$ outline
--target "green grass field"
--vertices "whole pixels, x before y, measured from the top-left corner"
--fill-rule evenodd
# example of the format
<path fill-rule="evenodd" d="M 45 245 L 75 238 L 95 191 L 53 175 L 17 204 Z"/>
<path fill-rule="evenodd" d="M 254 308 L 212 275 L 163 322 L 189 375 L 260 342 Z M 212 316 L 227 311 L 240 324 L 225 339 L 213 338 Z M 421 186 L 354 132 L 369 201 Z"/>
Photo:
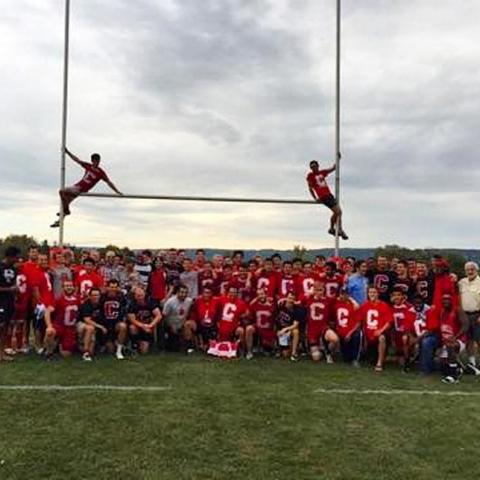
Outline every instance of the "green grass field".
<path fill-rule="evenodd" d="M 467 480 L 477 475 L 480 464 L 480 396 L 419 395 L 400 393 L 392 395 L 324 392 L 331 389 L 374 390 L 423 390 L 445 392 L 479 392 L 477 380 L 465 376 L 460 385 L 446 386 L 440 383 L 440 378 L 424 379 L 415 374 L 405 375 L 392 367 L 379 376 L 366 367 L 358 371 L 343 365 L 314 365 L 307 360 L 296 364 L 274 359 L 229 362 L 170 354 L 150 356 L 121 363 L 105 357 L 89 365 L 77 359 L 48 363 L 32 358 L 20 359 L 14 363 L 0 366 L 0 479 L 197 479 L 457 479 Z M 116 385 L 169 387 L 163 391 L 102 391 L 96 390 L 54 391 L 6 390 L 5 385 Z"/>

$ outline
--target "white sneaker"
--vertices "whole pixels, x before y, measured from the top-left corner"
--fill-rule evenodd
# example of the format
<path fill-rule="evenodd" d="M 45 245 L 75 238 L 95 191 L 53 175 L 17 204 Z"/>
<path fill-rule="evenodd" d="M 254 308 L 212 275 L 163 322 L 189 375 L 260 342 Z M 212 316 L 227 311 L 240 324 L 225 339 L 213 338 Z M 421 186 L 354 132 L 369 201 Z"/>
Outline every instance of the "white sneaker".
<path fill-rule="evenodd" d="M 360 362 L 358 360 L 354 360 L 352 363 L 352 367 L 356 368 L 360 368 Z"/>
<path fill-rule="evenodd" d="M 246 355 L 246 360 L 250 360 L 253 359 L 253 354 L 252 352 L 248 352 Z"/>
<path fill-rule="evenodd" d="M 125 358 L 123 354 L 122 349 L 117 349 L 116 354 L 116 359 L 119 360 L 124 360 L 124 358 Z"/>
<path fill-rule="evenodd" d="M 476 367 L 477 366 L 471 363 L 468 363 L 466 366 L 466 370 L 470 373 L 474 374 L 476 376 L 480 376 L 480 369 Z"/>
<path fill-rule="evenodd" d="M 4 351 L 5 354 L 9 356 L 13 356 L 17 353 L 14 349 L 10 348 L 5 348 Z"/>
<path fill-rule="evenodd" d="M 333 358 L 331 354 L 326 354 L 326 363 L 329 364 L 333 364 L 334 362 Z"/>
<path fill-rule="evenodd" d="M 88 353 L 90 352 L 85 352 L 82 357 L 82 360 L 85 361 L 91 362 L 92 360 L 92 358 L 90 354 Z"/>
<path fill-rule="evenodd" d="M 460 381 L 452 376 L 447 376 L 442 379 L 442 381 L 443 383 L 448 384 L 455 384 L 459 382 Z"/>
<path fill-rule="evenodd" d="M 188 356 L 189 355 L 190 355 L 194 353 L 196 351 L 192 348 L 188 348 L 186 352 Z"/>

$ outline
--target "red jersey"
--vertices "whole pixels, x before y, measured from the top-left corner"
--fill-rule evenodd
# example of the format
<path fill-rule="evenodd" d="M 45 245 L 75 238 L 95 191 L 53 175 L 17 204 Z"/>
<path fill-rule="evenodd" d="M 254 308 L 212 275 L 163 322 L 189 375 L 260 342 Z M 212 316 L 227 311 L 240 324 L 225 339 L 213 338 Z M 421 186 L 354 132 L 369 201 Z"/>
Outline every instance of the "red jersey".
<path fill-rule="evenodd" d="M 191 314 L 191 318 L 199 325 L 205 328 L 209 328 L 214 326 L 217 322 L 219 311 L 220 303 L 218 298 L 212 298 L 210 302 L 206 303 L 202 297 L 198 297 L 195 301 L 192 307 Z"/>
<path fill-rule="evenodd" d="M 448 340 L 458 335 L 462 329 L 462 325 L 458 314 L 458 310 L 454 308 L 450 311 L 447 311 L 442 308 L 432 307 L 427 314 L 427 330 L 431 332 L 439 332 L 443 344 Z"/>
<path fill-rule="evenodd" d="M 264 330 L 274 330 L 275 322 L 275 308 L 273 303 L 267 300 L 264 304 L 258 300 L 254 300 L 250 305 L 250 311 L 255 325 L 257 329 Z"/>
<path fill-rule="evenodd" d="M 405 302 L 399 305 L 392 305 L 394 326 L 395 332 L 402 333 L 410 332 L 414 332 L 415 330 L 416 313 L 411 305 Z"/>
<path fill-rule="evenodd" d="M 221 311 L 220 322 L 224 322 L 238 326 L 241 318 L 248 310 L 247 305 L 242 299 L 237 298 L 231 301 L 226 297 L 221 297 L 219 301 Z"/>
<path fill-rule="evenodd" d="M 251 300 L 250 295 L 251 297 L 251 291 L 250 284 L 248 278 L 242 279 L 236 274 L 229 283 L 229 287 L 233 287 L 237 289 L 239 298 L 245 302 L 249 302 Z"/>
<path fill-rule="evenodd" d="M 273 298 L 276 292 L 276 280 L 277 276 L 275 272 L 267 272 L 263 271 L 255 278 L 256 290 L 260 289 L 260 288 L 265 290 L 268 297 Z"/>
<path fill-rule="evenodd" d="M 284 275 L 282 274 L 279 278 L 277 287 L 277 291 L 279 298 L 284 298 L 290 293 L 296 293 L 295 283 L 295 279 L 293 275 Z"/>
<path fill-rule="evenodd" d="M 82 300 L 87 298 L 91 288 L 95 287 L 96 288 L 103 288 L 104 282 L 103 277 L 98 274 L 99 273 L 93 272 L 89 273 L 84 272 L 84 273 L 79 275 L 75 282 L 79 294 Z"/>
<path fill-rule="evenodd" d="M 328 328 L 329 324 L 332 319 L 332 302 L 326 297 L 320 298 L 316 298 L 312 296 L 305 299 L 305 303 L 307 311 L 307 324 L 309 329 L 311 325 L 316 325 L 325 329 Z"/>
<path fill-rule="evenodd" d="M 301 301 L 307 297 L 313 295 L 313 290 L 315 279 L 313 276 L 307 276 L 300 274 L 295 279 L 296 297 Z"/>
<path fill-rule="evenodd" d="M 345 338 L 348 334 L 349 335 L 358 323 L 358 319 L 356 313 L 354 304 L 348 300 L 344 302 L 339 300 L 337 300 L 333 306 L 336 327 L 336 331 L 341 338 Z"/>
<path fill-rule="evenodd" d="M 317 173 L 311 172 L 307 175 L 307 182 L 309 187 L 314 191 L 315 195 L 318 199 L 322 199 L 332 194 L 326 181 L 326 177 L 331 173 L 327 170 L 321 170 Z"/>
<path fill-rule="evenodd" d="M 78 317 L 80 302 L 78 297 L 74 295 L 69 297 L 62 295 L 55 303 L 54 317 L 53 324 L 59 325 L 70 328 L 74 328 L 76 324 Z"/>
<path fill-rule="evenodd" d="M 160 301 L 164 300 L 166 296 L 167 292 L 166 272 L 162 269 L 155 269 L 151 274 L 149 278 L 149 289 L 150 297 L 155 300 Z"/>
<path fill-rule="evenodd" d="M 35 276 L 35 281 L 34 286 L 38 287 L 39 293 L 39 302 L 46 307 L 54 305 L 54 296 L 52 284 L 49 273 L 43 270 L 39 270 Z"/>
<path fill-rule="evenodd" d="M 100 180 L 106 181 L 108 178 L 104 170 L 99 167 L 94 166 L 86 163 L 83 167 L 85 171 L 83 178 L 78 182 L 74 185 L 83 193 L 90 191 Z"/>
<path fill-rule="evenodd" d="M 381 301 L 375 303 L 368 301 L 360 307 L 359 314 L 359 318 L 363 325 L 364 332 L 368 342 L 376 340 L 375 332 L 383 328 L 392 322 L 392 312 L 389 306 L 385 302 Z"/>
<path fill-rule="evenodd" d="M 331 277 L 326 276 L 325 274 L 319 277 L 319 279 L 325 286 L 325 293 L 327 298 L 334 299 L 338 296 L 338 293 L 344 282 L 344 275 L 336 273 Z"/>
<path fill-rule="evenodd" d="M 214 291 L 215 291 L 216 287 L 216 283 L 217 283 L 213 273 L 211 270 L 204 270 L 199 273 L 198 278 L 198 288 L 199 294 L 203 293 L 204 288 L 209 287 Z"/>
<path fill-rule="evenodd" d="M 24 267 L 25 266 L 21 265 L 18 270 L 16 279 L 16 283 L 18 290 L 15 300 L 15 308 L 17 311 L 26 312 L 30 303 L 31 295 L 31 286 L 27 280 L 27 276 L 24 272 Z"/>

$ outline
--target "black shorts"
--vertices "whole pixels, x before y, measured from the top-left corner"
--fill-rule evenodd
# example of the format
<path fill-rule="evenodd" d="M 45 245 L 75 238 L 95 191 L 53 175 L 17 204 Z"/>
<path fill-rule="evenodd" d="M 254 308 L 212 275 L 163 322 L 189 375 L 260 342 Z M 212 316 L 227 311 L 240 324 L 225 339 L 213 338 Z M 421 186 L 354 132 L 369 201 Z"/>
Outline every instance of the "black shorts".
<path fill-rule="evenodd" d="M 198 329 L 198 334 L 201 336 L 202 340 L 206 341 L 215 340 L 217 337 L 217 331 L 216 327 L 210 326 L 212 327 L 208 327 L 202 326 L 200 325 Z"/>
<path fill-rule="evenodd" d="M 13 317 L 14 313 L 14 307 L 10 305 L 0 305 L 0 327 L 8 326 L 10 323 Z"/>
<path fill-rule="evenodd" d="M 146 332 L 144 330 L 140 329 L 139 329 L 138 333 L 135 337 L 135 340 L 138 342 L 146 342 L 150 344 L 154 342 L 154 335 Z"/>
<path fill-rule="evenodd" d="M 476 342 L 480 342 L 480 325 L 478 321 L 480 317 L 480 312 L 475 312 L 471 313 L 466 313 L 468 320 L 468 340 Z"/>
<path fill-rule="evenodd" d="M 323 197 L 318 200 L 319 202 L 320 203 L 326 206 L 331 209 L 337 206 L 337 202 L 335 198 L 332 194 L 328 194 L 330 195 Z"/>
<path fill-rule="evenodd" d="M 97 329 L 95 333 L 96 339 L 96 343 L 101 346 L 103 346 L 107 343 L 114 343 L 116 339 L 117 334 L 116 333 L 116 324 L 108 324 L 103 326 L 108 329 L 106 335 L 102 330 L 98 329 Z"/>

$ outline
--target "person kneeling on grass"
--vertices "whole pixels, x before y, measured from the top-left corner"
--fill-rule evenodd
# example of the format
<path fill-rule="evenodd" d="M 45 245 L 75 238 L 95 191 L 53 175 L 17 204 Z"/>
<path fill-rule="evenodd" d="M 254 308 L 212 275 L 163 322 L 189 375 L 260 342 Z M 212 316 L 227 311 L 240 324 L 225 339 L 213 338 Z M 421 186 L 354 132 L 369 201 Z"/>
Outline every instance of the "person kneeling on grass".
<path fill-rule="evenodd" d="M 313 294 L 305 299 L 305 303 L 307 315 L 307 335 L 311 357 L 313 361 L 318 362 L 321 358 L 321 346 L 323 346 L 326 362 L 330 364 L 334 363 L 333 357 L 333 353 L 337 351 L 339 346 L 339 337 L 331 327 L 330 329 L 330 323 L 333 318 L 332 313 L 332 301 L 325 296 L 325 285 L 317 281 L 314 285 Z"/>
<path fill-rule="evenodd" d="M 279 300 L 278 304 L 277 321 L 277 328 L 278 344 L 281 349 L 283 358 L 290 356 L 290 360 L 294 362 L 298 361 L 298 348 L 300 335 L 299 328 L 303 315 L 302 310 L 295 302 L 295 295 L 291 292 L 287 294 L 286 298 Z"/>
<path fill-rule="evenodd" d="M 185 335 L 187 342 L 195 340 L 201 351 L 206 352 L 209 346 L 209 342 L 216 339 L 217 335 L 217 325 L 219 313 L 219 302 L 218 298 L 213 297 L 213 292 L 211 287 L 204 287 L 202 295 L 195 300 L 190 311 L 189 319 L 185 324 Z"/>
<path fill-rule="evenodd" d="M 249 310 L 251 315 L 251 323 L 246 326 L 246 359 L 249 360 L 253 358 L 253 347 L 255 336 L 257 336 L 261 347 L 263 351 L 270 352 L 274 350 L 276 345 L 275 320 L 275 307 L 273 301 L 268 298 L 266 289 L 260 287 L 257 291 L 257 296 L 250 304 Z"/>
<path fill-rule="evenodd" d="M 129 306 L 127 313 L 129 325 L 129 330 L 132 342 L 140 354 L 147 354 L 154 341 L 154 333 L 156 328 L 162 320 L 162 314 L 156 302 L 146 297 L 145 290 L 141 287 L 136 287 L 133 291 L 133 300 Z"/>
<path fill-rule="evenodd" d="M 106 335 L 107 329 L 102 324 L 102 311 L 100 301 L 101 297 L 101 293 L 99 289 L 93 286 L 88 293 L 88 297 L 80 306 L 79 320 L 77 323 L 77 329 L 79 344 L 83 346 L 82 360 L 91 362 L 95 352 L 95 335 L 97 331 Z"/>
<path fill-rule="evenodd" d="M 360 359 L 363 348 L 363 341 L 364 337 L 360 322 L 357 317 L 358 304 L 348 295 L 346 288 L 340 288 L 339 296 L 335 303 L 333 308 L 336 325 L 336 331 L 340 339 L 340 347 L 342 355 L 344 361 L 350 363 L 357 368 L 360 366 Z"/>
<path fill-rule="evenodd" d="M 80 303 L 79 299 L 75 294 L 75 288 L 72 281 L 66 280 L 63 285 L 63 293 L 61 297 L 55 301 L 53 306 L 48 306 L 45 312 L 44 320 L 46 325 L 45 336 L 45 340 L 47 359 L 51 358 L 56 346 L 57 341 L 59 344 L 59 350 L 62 357 L 65 358 L 70 357 L 74 352 L 76 348 L 76 325 L 78 318 L 79 307 Z"/>
<path fill-rule="evenodd" d="M 368 290 L 368 301 L 359 308 L 359 318 L 362 324 L 364 334 L 366 341 L 366 355 L 368 359 L 375 359 L 375 372 L 383 372 L 388 344 L 387 339 L 387 334 L 392 322 L 392 311 L 388 304 L 380 300 L 378 289 L 371 286 Z"/>
<path fill-rule="evenodd" d="M 192 322 L 187 321 L 193 301 L 188 295 L 188 288 L 184 285 L 179 285 L 174 296 L 170 297 L 165 303 L 163 309 L 163 321 L 168 334 L 168 342 L 167 346 L 174 351 L 179 351 L 181 341 L 185 341 L 187 345 L 187 353 L 193 353 L 194 345 L 194 327 Z"/>
<path fill-rule="evenodd" d="M 97 344 L 106 348 L 109 353 L 113 353 L 116 345 L 115 357 L 119 360 L 124 360 L 123 349 L 127 336 L 126 311 L 126 299 L 120 289 L 119 281 L 115 279 L 110 279 L 107 283 L 107 288 L 105 293 L 100 300 L 101 316 L 101 325 L 105 328 L 97 332 L 98 336 L 96 339 Z"/>

